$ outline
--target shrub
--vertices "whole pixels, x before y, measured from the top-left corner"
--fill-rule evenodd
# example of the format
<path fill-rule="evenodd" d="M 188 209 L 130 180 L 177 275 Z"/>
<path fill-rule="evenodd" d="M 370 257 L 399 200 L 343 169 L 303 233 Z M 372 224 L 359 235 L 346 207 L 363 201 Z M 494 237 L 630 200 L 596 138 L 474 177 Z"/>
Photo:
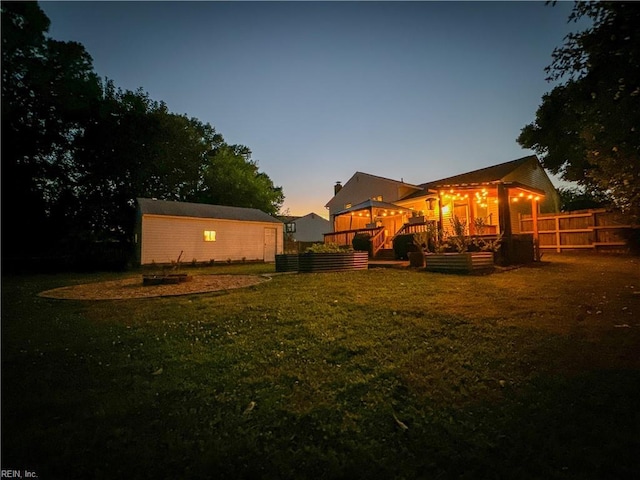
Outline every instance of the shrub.
<path fill-rule="evenodd" d="M 341 253 L 353 251 L 352 247 L 345 246 L 341 246 L 337 244 L 333 243 L 316 243 L 306 249 L 305 253 Z"/>
<path fill-rule="evenodd" d="M 408 252 L 413 251 L 417 251 L 418 249 L 414 242 L 414 234 L 402 234 L 395 237 L 393 241 L 393 245 L 394 255 L 396 259 L 408 260 Z"/>
<path fill-rule="evenodd" d="M 353 249 L 356 251 L 367 251 L 371 256 L 372 252 L 372 248 L 371 235 L 366 233 L 360 233 L 355 235 L 352 241 Z"/>

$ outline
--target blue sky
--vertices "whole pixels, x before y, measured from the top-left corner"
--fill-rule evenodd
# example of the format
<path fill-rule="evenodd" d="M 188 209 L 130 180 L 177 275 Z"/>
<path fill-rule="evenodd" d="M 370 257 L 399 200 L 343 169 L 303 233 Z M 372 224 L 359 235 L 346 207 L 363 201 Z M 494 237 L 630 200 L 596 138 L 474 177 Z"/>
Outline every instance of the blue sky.
<path fill-rule="evenodd" d="M 577 27 L 567 21 L 573 2 L 559 2 L 553 7 L 540 2 L 476 2 L 44 2 L 40 4 L 52 22 L 49 34 L 55 39 L 80 41 L 92 57 L 96 74 L 112 79 L 118 87 L 134 90 L 141 86 L 153 99 L 165 101 L 171 111 L 197 118 L 214 126 L 227 142 L 248 145 L 260 167 L 285 193 L 284 209 L 296 216 L 313 212 L 324 215 L 336 181 L 346 182 L 356 170 L 417 184 L 512 160 L 532 153 L 515 143 L 521 128 L 534 120 L 542 95 L 553 87 L 545 81 L 544 67 L 550 63 L 553 48 L 562 44 L 564 36 Z"/>

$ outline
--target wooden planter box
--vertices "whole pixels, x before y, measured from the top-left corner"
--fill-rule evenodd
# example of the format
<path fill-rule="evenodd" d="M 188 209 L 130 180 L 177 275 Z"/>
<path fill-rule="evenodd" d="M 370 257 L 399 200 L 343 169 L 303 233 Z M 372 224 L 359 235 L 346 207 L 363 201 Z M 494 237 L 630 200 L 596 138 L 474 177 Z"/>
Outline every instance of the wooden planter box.
<path fill-rule="evenodd" d="M 455 273 L 479 273 L 493 270 L 494 266 L 494 256 L 493 252 L 468 252 L 464 253 L 453 253 L 431 254 L 426 254 L 426 270 L 434 272 Z"/>
<path fill-rule="evenodd" d="M 276 255 L 276 272 L 298 271 L 302 273 L 306 273 L 356 270 L 368 268 L 368 252 L 357 251 L 355 252 L 333 253 L 307 253 L 296 255 Z"/>

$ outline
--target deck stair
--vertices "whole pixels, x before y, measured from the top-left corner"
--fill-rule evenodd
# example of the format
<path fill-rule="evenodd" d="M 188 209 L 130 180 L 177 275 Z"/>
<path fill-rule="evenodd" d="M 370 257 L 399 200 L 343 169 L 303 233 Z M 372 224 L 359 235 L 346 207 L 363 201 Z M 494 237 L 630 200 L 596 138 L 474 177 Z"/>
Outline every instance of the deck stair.
<path fill-rule="evenodd" d="M 378 251 L 374 257 L 375 260 L 395 260 L 395 257 L 394 250 L 390 248 L 383 248 Z"/>

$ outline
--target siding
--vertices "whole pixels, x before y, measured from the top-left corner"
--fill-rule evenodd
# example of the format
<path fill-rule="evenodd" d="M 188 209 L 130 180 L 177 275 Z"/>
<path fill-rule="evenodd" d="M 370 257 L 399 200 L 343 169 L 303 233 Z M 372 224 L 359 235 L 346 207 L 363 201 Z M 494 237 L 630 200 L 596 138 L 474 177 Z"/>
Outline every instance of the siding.
<path fill-rule="evenodd" d="M 276 253 L 282 253 L 283 226 L 272 223 L 248 222 L 229 220 L 149 215 L 143 215 L 141 234 L 141 264 L 157 263 L 162 264 L 176 261 L 182 250 L 181 260 L 185 262 L 199 261 L 254 260 L 265 260 L 265 228 L 276 229 Z M 204 242 L 204 231 L 216 231 L 216 242 Z"/>
<path fill-rule="evenodd" d="M 540 203 L 540 212 L 558 212 L 560 204 L 559 196 L 556 189 L 543 168 L 542 169 L 534 156 L 532 160 L 521 166 L 508 175 L 503 178 L 504 182 L 514 181 L 545 191 L 545 197 Z M 515 224 L 512 218 L 512 225 L 516 225 L 519 220 L 515 219 Z"/>
<path fill-rule="evenodd" d="M 324 233 L 332 232 L 332 227 L 331 222 L 323 218 L 316 214 L 313 213 L 297 219 L 292 223 L 296 223 L 296 231 L 292 236 L 296 241 L 303 242 L 324 242 Z"/>
<path fill-rule="evenodd" d="M 346 204 L 356 205 L 379 195 L 383 197 L 382 201 L 389 203 L 393 203 L 397 201 L 412 192 L 419 190 L 419 188 L 397 181 L 367 174 L 361 172 L 357 172 L 327 204 L 331 218 L 338 212 L 344 209 Z"/>

